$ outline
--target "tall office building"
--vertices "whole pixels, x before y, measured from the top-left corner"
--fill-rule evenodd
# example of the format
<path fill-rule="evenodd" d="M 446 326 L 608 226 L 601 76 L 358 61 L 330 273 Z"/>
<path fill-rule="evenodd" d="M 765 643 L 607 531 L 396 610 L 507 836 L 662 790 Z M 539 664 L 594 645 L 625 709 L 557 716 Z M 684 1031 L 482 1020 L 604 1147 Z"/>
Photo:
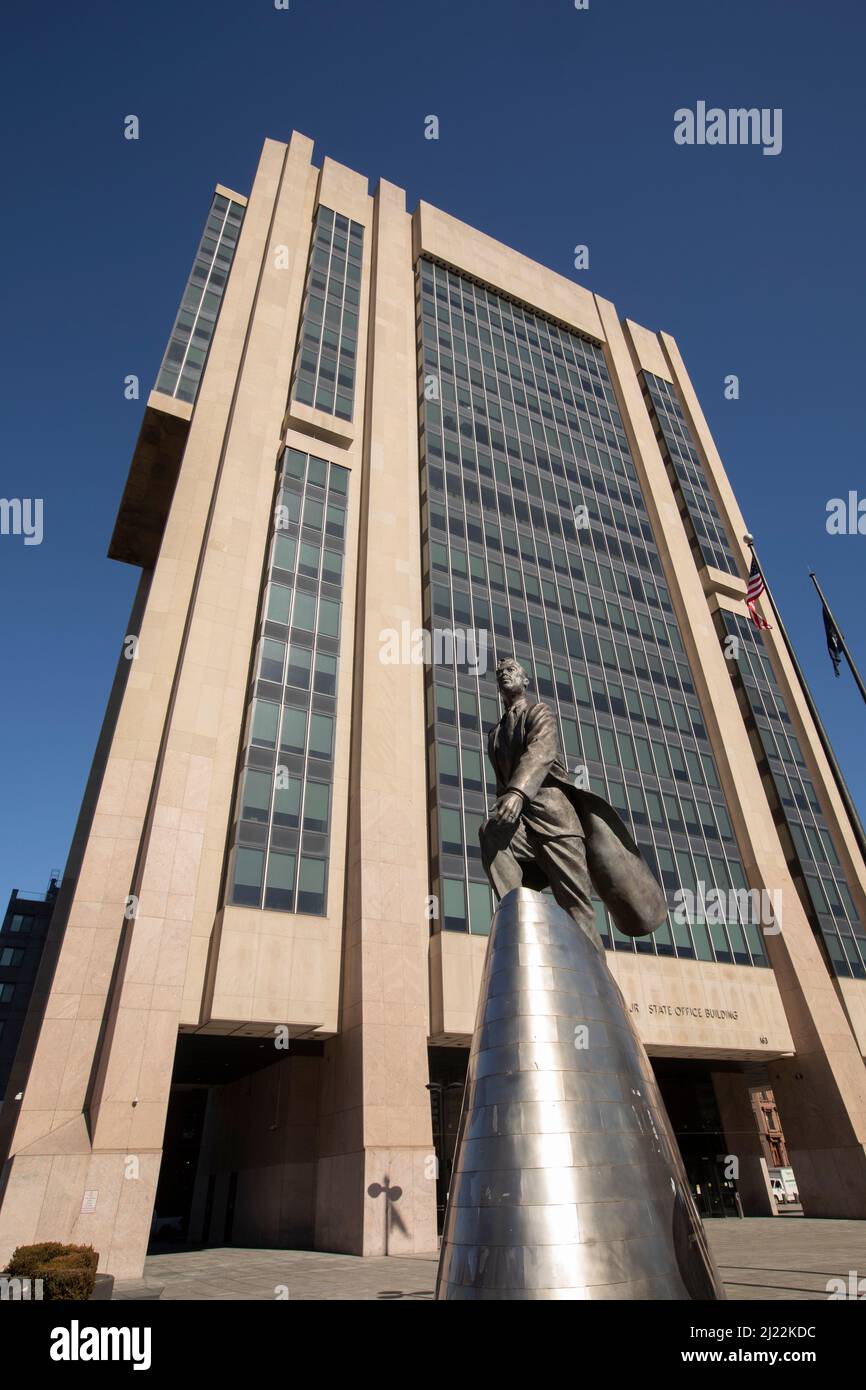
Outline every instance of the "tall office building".
<path fill-rule="evenodd" d="M 653 1060 L 697 1196 L 707 1214 L 732 1209 L 734 1189 L 747 1213 L 774 1210 L 750 1092 L 771 1086 L 807 1214 L 866 1217 L 866 872 L 830 769 L 777 630 L 760 633 L 745 616 L 746 528 L 675 341 L 620 318 L 612 304 L 423 202 L 409 214 L 402 190 L 313 157 L 311 142 L 296 133 L 288 145 L 267 141 L 249 198 L 218 187 L 124 489 L 109 554 L 143 571 L 51 929 L 54 949 L 36 987 L 41 1011 L 16 1059 L 16 1106 L 2 1115 L 5 1152 L 0 1260 L 16 1242 L 50 1238 L 92 1243 L 116 1277 L 138 1275 L 150 1237 L 366 1252 L 433 1251 L 491 911 L 476 835 L 492 797 L 484 732 L 498 717 L 493 661 L 514 651 L 556 713 L 569 766 L 620 810 L 669 893 L 685 906 L 650 941 L 621 938 L 598 909 L 609 960 Z M 778 910 L 758 911 L 764 889 Z"/>

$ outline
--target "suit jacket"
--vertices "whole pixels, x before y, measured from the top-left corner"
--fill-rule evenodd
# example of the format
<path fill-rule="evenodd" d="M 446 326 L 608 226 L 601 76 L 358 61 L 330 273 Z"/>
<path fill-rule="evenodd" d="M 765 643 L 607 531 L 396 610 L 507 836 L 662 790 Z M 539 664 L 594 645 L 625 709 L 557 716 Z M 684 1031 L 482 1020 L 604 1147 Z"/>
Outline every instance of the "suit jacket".
<path fill-rule="evenodd" d="M 496 776 L 497 797 L 513 789 L 524 795 L 522 818 L 529 827 L 548 838 L 585 835 L 579 812 L 579 793 L 560 758 L 556 722 L 552 711 L 542 702 L 526 703 L 519 713 L 510 737 L 507 728 L 508 710 L 489 733 L 488 754 Z"/>
<path fill-rule="evenodd" d="M 587 867 L 594 887 L 621 931 L 630 936 L 645 936 L 657 928 L 668 913 L 664 892 L 647 866 L 623 821 L 605 799 L 573 785 L 560 758 L 555 718 L 549 708 L 540 702 L 523 706 L 509 738 L 506 714 L 489 733 L 488 752 L 495 774 L 498 797 L 513 789 L 525 795 L 522 818 L 531 828 L 549 838 L 580 835 L 585 839 Z"/>

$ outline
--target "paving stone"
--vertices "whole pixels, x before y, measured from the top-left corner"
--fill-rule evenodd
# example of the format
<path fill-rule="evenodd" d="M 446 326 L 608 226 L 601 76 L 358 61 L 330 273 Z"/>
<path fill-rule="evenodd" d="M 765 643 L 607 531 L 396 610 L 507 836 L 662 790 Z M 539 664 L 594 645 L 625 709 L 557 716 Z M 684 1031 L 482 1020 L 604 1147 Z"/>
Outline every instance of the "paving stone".
<path fill-rule="evenodd" d="M 274 1300 L 280 1287 L 285 1287 L 290 1301 L 430 1301 L 433 1297 L 438 1262 L 434 1256 L 358 1257 L 326 1252 L 222 1248 L 164 1253 L 148 1257 L 142 1281 L 117 1281 L 115 1299 L 208 1300 Z M 847 1280 L 851 1270 L 866 1278 L 866 1222 L 807 1219 L 753 1218 L 708 1221 L 704 1227 L 729 1300 L 826 1300 L 830 1278 Z"/>

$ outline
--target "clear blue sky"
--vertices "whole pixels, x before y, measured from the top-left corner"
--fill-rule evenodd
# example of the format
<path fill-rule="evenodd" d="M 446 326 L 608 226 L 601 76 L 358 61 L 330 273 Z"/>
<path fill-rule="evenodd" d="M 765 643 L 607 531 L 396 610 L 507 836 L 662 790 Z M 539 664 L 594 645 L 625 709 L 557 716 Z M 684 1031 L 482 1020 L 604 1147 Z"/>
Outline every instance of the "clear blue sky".
<path fill-rule="evenodd" d="M 44 498 L 46 534 L 40 547 L 0 536 L 0 617 L 5 671 L 0 728 L 5 785 L 0 842 L 0 906 L 13 886 L 36 890 L 64 863 L 138 573 L 105 557 L 143 406 L 122 398 L 126 373 L 152 385 L 216 181 L 248 192 L 263 137 L 286 138 L 295 127 L 316 140 L 316 153 L 407 188 L 410 208 L 422 197 L 613 300 L 621 315 L 675 333 L 850 784 L 864 808 L 866 710 L 847 672 L 834 681 L 807 568 L 817 569 L 852 649 L 866 668 L 866 537 L 827 535 L 826 500 L 855 488 L 866 497 L 862 336 L 866 21 L 862 4 L 803 0 L 592 0 L 584 13 L 569 0 L 381 0 L 292 0 L 287 13 L 268 0 L 150 0 L 146 6 L 90 0 L 84 5 L 16 6 L 4 20 L 2 238 L 8 283 L 3 337 L 2 496 Z M 783 107 L 783 153 L 768 158 L 757 148 L 683 148 L 673 143 L 674 110 L 702 100 L 713 106 Z M 140 117 L 140 141 L 122 139 L 123 117 Z M 590 269 L 572 269 L 576 243 L 590 246 Z M 723 378 L 739 375 L 741 400 L 724 400 Z M 424 140 L 424 117 L 440 116 L 440 141 Z"/>

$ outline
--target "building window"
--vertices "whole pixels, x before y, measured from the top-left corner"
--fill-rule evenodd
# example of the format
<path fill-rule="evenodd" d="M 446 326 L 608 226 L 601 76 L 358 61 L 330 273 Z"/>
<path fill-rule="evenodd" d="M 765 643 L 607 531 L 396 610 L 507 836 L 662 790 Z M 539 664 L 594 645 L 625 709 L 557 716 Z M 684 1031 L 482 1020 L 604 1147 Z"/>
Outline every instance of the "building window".
<path fill-rule="evenodd" d="M 157 378 L 156 389 L 184 401 L 195 401 L 237 244 L 245 211 L 244 206 L 216 193 Z"/>
<path fill-rule="evenodd" d="M 644 397 L 660 445 L 668 474 L 682 508 L 686 514 L 686 524 L 697 563 L 711 566 L 738 577 L 739 569 L 733 553 L 693 436 L 672 384 L 645 370 L 642 375 Z"/>
<path fill-rule="evenodd" d="M 601 903 L 595 904 L 600 932 L 611 949 L 767 967 L 760 926 L 743 919 L 736 890 L 748 888 L 695 689 L 602 347 L 422 257 L 417 268 L 418 384 L 426 624 L 475 628 L 488 636 L 486 670 L 451 653 L 428 674 L 427 700 L 431 801 L 432 892 L 439 901 L 438 928 L 481 933 L 488 931 L 493 902 L 478 854 L 478 827 L 492 807 L 496 793 L 486 751 L 487 733 L 500 716 L 494 661 L 513 652 L 531 675 L 531 695 L 546 700 L 558 719 L 561 745 L 572 773 L 584 768 L 592 789 L 607 797 L 622 815 L 674 904 L 676 890 L 687 887 L 695 905 L 686 922 L 670 919 L 650 938 L 636 942 L 616 933 Z M 724 893 L 724 921 L 699 909 L 699 887 Z"/>
<path fill-rule="evenodd" d="M 738 640 L 738 658 L 726 662 L 759 764 L 762 781 L 800 895 L 814 932 L 823 943 L 834 974 L 840 977 L 866 979 L 866 930 L 859 916 L 805 762 L 767 652 L 764 637 L 745 615 L 719 610 L 714 619 L 720 642 L 725 645 L 731 635 Z"/>
<path fill-rule="evenodd" d="M 0 1003 L 6 1004 L 11 1002 L 15 993 L 15 985 L 10 983 L 2 983 L 0 986 Z"/>
<path fill-rule="evenodd" d="M 229 903 L 276 911 L 326 915 L 336 718 L 336 700 L 342 607 L 342 584 L 349 474 L 344 467 L 293 449 L 284 450 L 274 512 L 276 527 L 263 580 L 261 621 L 246 723 L 243 764 L 238 780 L 233 846 L 229 869 L 227 895 Z M 321 528 L 330 528 L 327 549 L 322 546 Z"/>
<path fill-rule="evenodd" d="M 23 949 L 7 948 L 0 949 L 0 967 L 19 967 L 24 957 Z"/>
<path fill-rule="evenodd" d="M 316 212 L 290 396 L 295 400 L 348 421 L 352 419 L 356 381 L 363 240 L 363 226 L 320 204 Z M 325 529 L 327 537 L 341 537 L 342 513 L 329 507 Z M 318 524 L 320 528 L 323 518 L 319 509 Z"/>

